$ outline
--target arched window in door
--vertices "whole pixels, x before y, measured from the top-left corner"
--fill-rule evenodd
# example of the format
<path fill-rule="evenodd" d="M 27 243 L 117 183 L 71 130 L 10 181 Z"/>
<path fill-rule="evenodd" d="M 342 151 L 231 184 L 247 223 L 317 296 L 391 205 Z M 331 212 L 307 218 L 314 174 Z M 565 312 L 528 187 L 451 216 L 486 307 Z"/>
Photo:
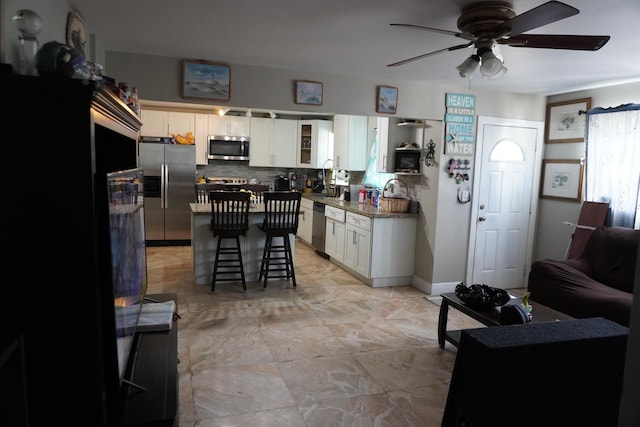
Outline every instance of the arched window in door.
<path fill-rule="evenodd" d="M 501 162 L 510 161 L 524 161 L 524 153 L 519 145 L 509 139 L 504 139 L 497 143 L 493 148 L 489 156 L 489 161 Z"/>

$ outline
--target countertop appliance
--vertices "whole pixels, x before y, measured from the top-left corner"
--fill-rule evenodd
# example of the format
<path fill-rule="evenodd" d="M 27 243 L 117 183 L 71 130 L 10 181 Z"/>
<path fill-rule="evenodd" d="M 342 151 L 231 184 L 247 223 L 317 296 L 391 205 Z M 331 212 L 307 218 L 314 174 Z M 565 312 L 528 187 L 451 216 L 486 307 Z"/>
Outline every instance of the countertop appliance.
<path fill-rule="evenodd" d="M 312 235 L 312 246 L 317 254 L 322 256 L 328 259 L 329 257 L 325 252 L 325 204 L 320 202 L 314 201 L 313 206 Z"/>
<path fill-rule="evenodd" d="M 249 153 L 250 141 L 248 137 L 226 136 L 208 135 L 208 160 L 237 160 L 249 161 Z"/>
<path fill-rule="evenodd" d="M 279 176 L 275 178 L 274 183 L 274 190 L 277 191 L 288 191 L 291 189 L 290 186 L 290 182 L 288 177 L 283 176 Z"/>
<path fill-rule="evenodd" d="M 139 163 L 144 172 L 145 226 L 147 245 L 189 245 L 191 236 L 191 215 L 189 204 L 194 201 L 194 179 L 196 172 L 195 145 L 169 144 L 162 144 L 143 141 L 139 145 Z"/>
<path fill-rule="evenodd" d="M 422 154 L 422 150 L 418 148 L 396 148 L 395 153 L 395 173 L 416 174 L 420 174 L 420 161 Z"/>
<path fill-rule="evenodd" d="M 214 177 L 208 176 L 206 179 L 207 183 L 214 184 L 224 185 L 224 189 L 227 191 L 239 191 L 242 187 L 242 186 L 247 184 L 247 179 L 243 178 L 229 177 Z"/>

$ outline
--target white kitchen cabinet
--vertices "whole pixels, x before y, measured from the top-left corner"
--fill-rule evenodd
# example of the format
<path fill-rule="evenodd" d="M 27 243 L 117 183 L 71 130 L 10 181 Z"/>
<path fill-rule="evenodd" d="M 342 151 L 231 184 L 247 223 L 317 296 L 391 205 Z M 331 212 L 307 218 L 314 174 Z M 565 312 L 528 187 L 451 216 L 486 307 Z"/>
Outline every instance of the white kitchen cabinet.
<path fill-rule="evenodd" d="M 393 153 L 389 154 L 389 117 L 379 117 L 373 116 L 369 118 L 369 132 L 373 134 L 377 140 L 376 163 L 376 171 L 383 173 L 392 173 L 394 170 L 394 160 Z"/>
<path fill-rule="evenodd" d="M 285 167 L 296 167 L 296 155 L 295 155 L 297 143 L 298 121 L 296 120 L 282 119 L 274 119 L 274 135 L 272 149 L 274 156 L 274 166 Z"/>
<path fill-rule="evenodd" d="M 169 136 L 168 127 L 168 111 L 163 111 L 149 110 L 141 109 L 141 119 L 142 123 L 141 132 L 141 136 L 151 136 L 164 137 Z"/>
<path fill-rule="evenodd" d="M 344 215 L 344 210 L 326 206 L 325 211 L 327 225 L 326 230 L 326 242 L 325 251 L 335 263 L 373 287 L 408 285 L 412 283 L 415 254 L 415 239 L 417 220 L 416 216 L 380 217 L 371 217 L 347 211 L 345 217 L 341 217 L 339 211 Z"/>
<path fill-rule="evenodd" d="M 297 167 L 319 169 L 326 167 L 325 163 L 328 159 L 332 159 L 333 147 L 333 122 L 326 120 L 300 120 L 298 123 L 297 148 Z"/>
<path fill-rule="evenodd" d="M 311 199 L 301 198 L 299 222 L 297 234 L 298 238 L 310 245 L 312 244 L 312 236 L 313 210 L 313 202 Z"/>
<path fill-rule="evenodd" d="M 349 268 L 366 277 L 370 277 L 371 249 L 371 218 L 349 212 L 347 212 L 346 219 L 344 264 Z"/>
<path fill-rule="evenodd" d="M 344 115 L 334 115 L 333 130 L 334 136 L 333 169 L 342 169 L 352 171 L 362 171 L 366 170 L 368 157 L 367 149 L 368 145 L 368 116 Z"/>
<path fill-rule="evenodd" d="M 194 116 L 195 118 L 195 128 L 194 132 L 196 149 L 196 164 L 200 165 L 204 165 L 208 164 L 208 160 L 207 156 L 208 152 L 208 120 L 209 114 L 196 113 Z"/>
<path fill-rule="evenodd" d="M 373 219 L 371 230 L 370 261 L 370 271 L 369 276 L 372 286 L 410 285 L 414 269 L 415 247 L 415 239 L 417 223 L 417 217 L 383 217 Z"/>
<path fill-rule="evenodd" d="M 250 155 L 249 166 L 276 167 L 296 167 L 296 153 L 298 122 L 297 120 L 283 119 L 259 118 L 251 118 L 250 149 Z"/>
<path fill-rule="evenodd" d="M 345 239 L 345 211 L 328 205 L 325 208 L 325 253 L 335 260 L 341 263 L 344 261 Z"/>
<path fill-rule="evenodd" d="M 250 119 L 245 116 L 227 116 L 229 115 L 222 116 L 215 114 L 211 114 L 209 117 L 209 135 L 226 136 L 242 136 L 246 137 L 250 135 Z"/>
<path fill-rule="evenodd" d="M 169 137 L 173 134 L 179 134 L 184 135 L 188 132 L 192 132 L 195 134 L 195 113 L 154 110 L 143 110 L 141 112 L 141 119 L 143 123 L 141 130 L 141 136 Z"/>

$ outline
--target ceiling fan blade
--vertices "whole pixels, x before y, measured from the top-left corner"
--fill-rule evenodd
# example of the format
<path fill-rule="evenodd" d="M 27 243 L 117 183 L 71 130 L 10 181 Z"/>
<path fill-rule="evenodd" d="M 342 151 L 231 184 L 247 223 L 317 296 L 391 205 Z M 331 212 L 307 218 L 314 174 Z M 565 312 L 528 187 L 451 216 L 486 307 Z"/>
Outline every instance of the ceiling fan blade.
<path fill-rule="evenodd" d="M 566 4 L 556 1 L 550 1 L 518 15 L 504 23 L 510 30 L 508 35 L 513 36 L 519 35 L 527 31 L 558 21 L 574 15 L 578 14 L 579 10 Z"/>
<path fill-rule="evenodd" d="M 515 47 L 542 48 L 552 49 L 581 50 L 594 51 L 598 50 L 609 41 L 610 36 L 567 35 L 551 35 L 523 34 L 512 38 L 498 40 L 497 43 Z"/>
<path fill-rule="evenodd" d="M 454 31 L 446 30 L 423 26 L 410 24 L 398 24 L 392 23 L 391 26 L 395 26 L 422 30 L 440 33 L 443 34 L 450 35 L 467 40 L 476 40 L 473 36 L 458 32 Z"/>
<path fill-rule="evenodd" d="M 389 67 L 397 66 L 412 62 L 432 56 L 440 53 L 457 50 L 466 48 L 472 46 L 474 42 L 470 42 L 465 44 L 453 46 L 448 48 L 442 49 L 421 55 L 400 61 L 386 65 Z"/>

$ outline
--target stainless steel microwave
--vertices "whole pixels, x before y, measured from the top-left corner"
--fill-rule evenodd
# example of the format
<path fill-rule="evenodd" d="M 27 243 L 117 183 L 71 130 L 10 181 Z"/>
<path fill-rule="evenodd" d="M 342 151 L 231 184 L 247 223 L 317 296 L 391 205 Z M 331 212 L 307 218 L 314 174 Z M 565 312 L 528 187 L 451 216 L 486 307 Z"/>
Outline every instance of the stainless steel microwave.
<path fill-rule="evenodd" d="M 209 135 L 208 140 L 208 160 L 249 160 L 249 151 L 250 141 L 248 137 L 223 136 Z"/>

